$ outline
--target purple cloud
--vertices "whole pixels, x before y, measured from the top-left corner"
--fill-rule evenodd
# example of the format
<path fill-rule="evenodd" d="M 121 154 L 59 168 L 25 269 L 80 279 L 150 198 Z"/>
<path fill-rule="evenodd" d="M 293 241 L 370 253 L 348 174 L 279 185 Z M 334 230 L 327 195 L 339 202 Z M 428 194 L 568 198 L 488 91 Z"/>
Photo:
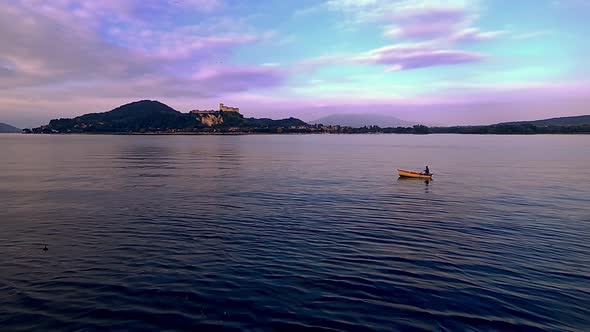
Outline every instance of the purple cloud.
<path fill-rule="evenodd" d="M 279 67 L 273 66 L 216 66 L 205 68 L 194 75 L 192 79 L 203 85 L 217 90 L 223 93 L 232 92 L 243 91 L 262 88 L 272 88 L 281 85 L 285 78 L 285 73 Z"/>
<path fill-rule="evenodd" d="M 45 14 L 46 8 L 40 13 L 21 6 L 1 5 L 0 10 L 0 39 L 2 43 L 0 50 L 0 63 L 4 63 L 13 70 L 14 74 L 9 80 L 0 79 L 0 87 L 10 87 L 15 88 L 21 86 L 43 85 L 52 82 L 62 82 L 74 79 L 94 79 L 107 77 L 119 79 L 144 70 L 149 70 L 149 66 L 145 66 L 145 59 L 139 58 L 132 59 L 130 52 L 122 47 L 104 42 L 92 29 L 83 25 L 77 26 L 75 21 L 69 22 L 64 19 L 65 14 Z"/>
<path fill-rule="evenodd" d="M 84 15 L 80 16 L 80 10 L 96 10 L 93 15 L 102 15 L 110 10 L 115 11 L 122 17 L 133 14 L 139 2 L 135 0 L 76 1 L 64 0 L 52 2 L 29 0 L 24 0 L 20 3 L 0 5 L 0 38 L 3 42 L 0 51 L 0 89 L 11 89 L 41 87 L 50 88 L 55 84 L 67 86 L 63 94 L 75 93 L 101 95 L 105 97 L 120 96 L 125 92 L 132 96 L 139 95 L 164 96 L 208 96 L 280 85 L 284 80 L 285 73 L 279 68 L 264 66 L 237 66 L 223 65 L 237 46 L 256 42 L 269 38 L 268 34 L 251 33 L 236 21 L 236 26 L 243 31 L 223 30 L 234 26 L 219 24 L 214 29 L 195 25 L 157 31 L 155 24 L 151 30 L 129 18 L 123 31 L 112 28 L 110 38 L 106 40 L 97 26 L 84 24 Z M 212 0 L 183 1 L 183 6 L 216 6 L 220 1 Z M 34 6 L 42 2 L 46 6 Z"/>
<path fill-rule="evenodd" d="M 486 57 L 477 53 L 455 50 L 441 50 L 433 47 L 427 43 L 419 43 L 417 44 L 403 44 L 390 46 L 372 50 L 356 59 L 362 63 L 386 65 L 389 66 L 388 71 L 396 71 L 438 66 L 480 62 Z"/>
<path fill-rule="evenodd" d="M 342 0 L 330 0 L 327 7 L 356 18 L 352 21 L 363 22 L 372 22 L 385 25 L 384 32 L 385 36 L 401 40 L 419 40 L 420 42 L 409 44 L 399 44 L 385 47 L 371 51 L 356 57 L 352 62 L 370 64 L 389 65 L 388 71 L 406 70 L 445 65 L 455 65 L 479 62 L 486 58 L 483 54 L 451 49 L 454 44 L 480 41 L 492 39 L 505 33 L 501 31 L 484 32 L 470 26 L 477 18 L 477 8 L 466 4 L 444 5 L 437 1 L 400 2 L 385 0 L 370 0 L 364 1 Z M 320 65 L 325 61 L 329 66 L 331 58 L 327 57 L 315 58 L 315 64 Z M 346 58 L 331 63 L 351 63 Z"/>
<path fill-rule="evenodd" d="M 426 7 L 410 8 L 396 12 L 390 19 L 394 25 L 385 30 L 385 35 L 391 37 L 409 39 L 430 39 L 450 36 L 467 20 L 468 16 L 464 8 L 448 8 Z"/>
<path fill-rule="evenodd" d="M 384 36 L 392 38 L 406 40 L 420 40 L 437 41 L 448 44 L 483 41 L 493 39 L 505 34 L 505 31 L 482 31 L 478 28 L 471 26 L 478 16 L 475 9 L 466 6 L 448 7 L 442 7 L 437 3 L 427 3 L 420 6 L 395 6 L 390 14 L 384 16 L 383 21 L 390 23 L 384 29 Z"/>
<path fill-rule="evenodd" d="M 183 27 L 178 29 L 174 29 L 170 31 L 160 31 L 144 30 L 136 31 L 132 30 L 118 31 L 112 31 L 111 35 L 122 41 L 128 46 L 150 58 L 154 58 L 160 61 L 178 62 L 186 59 L 192 63 L 212 62 L 212 60 L 218 62 L 227 58 L 235 47 L 242 45 L 254 43 L 265 39 L 266 37 L 251 33 L 228 33 L 213 35 L 204 34 L 195 27 Z"/>
<path fill-rule="evenodd" d="M 92 21 L 103 20 L 126 21 L 149 21 L 156 12 L 160 17 L 171 15 L 178 12 L 199 12 L 208 13 L 222 8 L 225 4 L 220 0 L 184 0 L 180 1 L 174 0 L 153 1 L 133 0 L 103 0 L 99 1 L 91 0 L 16 0 L 22 5 L 39 12 L 43 12 L 54 17 L 69 13 L 81 18 Z"/>

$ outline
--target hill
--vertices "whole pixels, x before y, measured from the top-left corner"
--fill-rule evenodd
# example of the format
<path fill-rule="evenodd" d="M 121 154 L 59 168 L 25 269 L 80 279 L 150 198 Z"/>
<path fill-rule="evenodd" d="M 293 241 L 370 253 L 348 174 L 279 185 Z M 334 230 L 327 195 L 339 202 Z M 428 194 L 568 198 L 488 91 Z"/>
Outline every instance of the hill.
<path fill-rule="evenodd" d="M 155 101 L 144 100 L 124 105 L 107 112 L 86 114 L 72 119 L 59 119 L 51 120 L 48 126 L 39 127 L 41 130 L 57 132 L 130 132 L 145 130 L 151 130 L 173 128 L 184 128 L 194 124 L 195 121 L 185 114 L 179 112 L 162 103 Z"/>
<path fill-rule="evenodd" d="M 0 133 L 20 133 L 21 131 L 21 129 L 20 129 L 4 123 L 0 123 Z"/>
<path fill-rule="evenodd" d="M 252 127 L 288 127 L 305 126 L 309 125 L 307 123 L 301 120 L 296 118 L 290 117 L 290 118 L 278 120 L 275 120 L 267 118 L 249 118 L 245 119 L 247 124 Z"/>
<path fill-rule="evenodd" d="M 590 115 L 582 115 L 584 116 L 579 116 L 561 117 L 529 121 L 521 121 L 501 123 L 498 125 L 513 125 L 528 124 L 540 127 L 557 126 L 575 126 L 590 125 Z"/>
<path fill-rule="evenodd" d="M 337 125 L 358 128 L 366 126 L 378 126 L 383 128 L 390 127 L 408 127 L 417 123 L 408 122 L 392 116 L 377 114 L 333 114 L 313 121 L 312 123 L 328 125 Z"/>
<path fill-rule="evenodd" d="M 590 134 L 590 114 L 583 116 L 564 117 L 527 121 L 507 122 L 490 125 L 470 126 L 436 127 L 430 128 L 430 132 L 435 133 L 481 134 Z"/>
<path fill-rule="evenodd" d="M 32 129 L 32 133 L 124 133 L 147 132 L 191 132 L 254 131 L 258 130 L 267 131 L 274 128 L 307 125 L 306 123 L 298 119 L 291 118 L 281 120 L 245 118 L 240 113 L 219 111 L 202 114 L 182 113 L 158 101 L 143 100 L 123 105 L 107 112 L 87 114 L 73 118 L 57 119 L 53 120 L 47 125 Z"/>

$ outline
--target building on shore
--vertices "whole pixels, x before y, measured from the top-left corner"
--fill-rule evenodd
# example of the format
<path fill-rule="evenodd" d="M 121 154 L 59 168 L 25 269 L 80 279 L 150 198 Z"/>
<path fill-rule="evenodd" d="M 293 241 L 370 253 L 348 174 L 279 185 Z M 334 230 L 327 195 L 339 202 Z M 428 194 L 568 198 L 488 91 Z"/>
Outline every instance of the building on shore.
<path fill-rule="evenodd" d="M 226 106 L 222 103 L 219 104 L 219 109 L 217 110 L 200 110 L 196 109 L 190 111 L 190 114 L 210 114 L 221 111 L 226 112 L 235 112 L 239 113 L 239 108 L 237 107 L 232 107 Z"/>
<path fill-rule="evenodd" d="M 235 112 L 239 113 L 239 108 L 235 107 L 232 107 L 226 106 L 222 103 L 220 103 L 219 110 L 219 111 L 228 112 Z"/>

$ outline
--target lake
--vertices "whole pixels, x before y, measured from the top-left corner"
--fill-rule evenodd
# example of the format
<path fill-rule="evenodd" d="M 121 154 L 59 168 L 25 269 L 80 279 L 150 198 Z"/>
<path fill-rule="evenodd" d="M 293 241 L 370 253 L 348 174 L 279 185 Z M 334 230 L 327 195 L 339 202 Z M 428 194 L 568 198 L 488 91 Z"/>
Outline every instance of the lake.
<path fill-rule="evenodd" d="M 146 136 L 34 135 L 0 135 L 0 330 L 13 331 L 196 330 L 235 331 L 397 331 L 524 330 L 587 331 L 590 320 L 590 136 L 361 135 Z M 435 175 L 432 181 L 397 179 L 396 168 L 420 170 L 427 164 Z"/>

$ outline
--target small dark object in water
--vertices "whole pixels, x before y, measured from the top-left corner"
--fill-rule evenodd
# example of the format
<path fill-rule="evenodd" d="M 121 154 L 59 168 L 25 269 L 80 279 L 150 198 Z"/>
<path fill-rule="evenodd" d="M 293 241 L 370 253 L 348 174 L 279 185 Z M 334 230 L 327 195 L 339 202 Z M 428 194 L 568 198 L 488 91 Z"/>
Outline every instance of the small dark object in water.
<path fill-rule="evenodd" d="M 47 245 L 45 245 L 45 247 L 41 250 L 45 251 L 48 251 Z"/>

